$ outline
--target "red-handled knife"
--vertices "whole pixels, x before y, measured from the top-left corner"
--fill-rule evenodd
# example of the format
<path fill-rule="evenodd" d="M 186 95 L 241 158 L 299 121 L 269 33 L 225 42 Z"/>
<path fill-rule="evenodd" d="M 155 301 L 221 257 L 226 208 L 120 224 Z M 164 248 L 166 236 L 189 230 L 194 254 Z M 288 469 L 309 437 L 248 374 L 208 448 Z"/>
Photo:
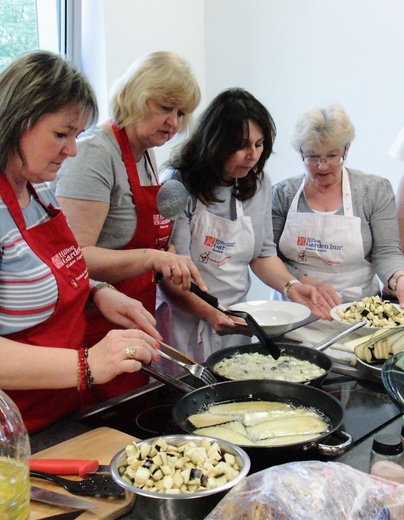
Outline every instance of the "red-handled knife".
<path fill-rule="evenodd" d="M 65 459 L 30 459 L 30 470 L 35 471 L 42 471 L 50 474 L 63 475 L 72 475 L 76 474 L 83 478 L 85 478 L 89 473 L 93 474 L 99 472 L 104 473 L 109 472 L 109 466 L 99 466 L 98 460 Z"/>

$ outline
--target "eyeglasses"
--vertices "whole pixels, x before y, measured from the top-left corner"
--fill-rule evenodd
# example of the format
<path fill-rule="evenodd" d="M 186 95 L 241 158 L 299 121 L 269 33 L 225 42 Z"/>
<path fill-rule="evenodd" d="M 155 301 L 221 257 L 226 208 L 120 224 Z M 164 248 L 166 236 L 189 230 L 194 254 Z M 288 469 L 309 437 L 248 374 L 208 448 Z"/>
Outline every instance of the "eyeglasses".
<path fill-rule="evenodd" d="M 300 152 L 303 160 L 307 165 L 314 166 L 314 165 L 319 166 L 323 162 L 325 162 L 332 166 L 334 166 L 342 163 L 345 159 L 347 147 L 345 145 L 343 155 L 337 154 L 332 154 L 321 156 L 313 155 L 309 155 L 305 156 L 301 149 Z"/>

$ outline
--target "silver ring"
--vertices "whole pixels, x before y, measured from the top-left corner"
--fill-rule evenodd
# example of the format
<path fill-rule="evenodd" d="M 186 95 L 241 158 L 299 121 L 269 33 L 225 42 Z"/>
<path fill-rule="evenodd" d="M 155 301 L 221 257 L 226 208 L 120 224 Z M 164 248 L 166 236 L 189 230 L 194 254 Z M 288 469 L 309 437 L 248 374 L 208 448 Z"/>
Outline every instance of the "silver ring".
<path fill-rule="evenodd" d="M 135 359 L 136 347 L 128 347 L 125 350 L 127 360 L 128 359 Z"/>
<path fill-rule="evenodd" d="M 175 266 L 172 266 L 172 270 L 173 270 L 180 267 L 176 266 L 178 265 L 173 265 Z"/>

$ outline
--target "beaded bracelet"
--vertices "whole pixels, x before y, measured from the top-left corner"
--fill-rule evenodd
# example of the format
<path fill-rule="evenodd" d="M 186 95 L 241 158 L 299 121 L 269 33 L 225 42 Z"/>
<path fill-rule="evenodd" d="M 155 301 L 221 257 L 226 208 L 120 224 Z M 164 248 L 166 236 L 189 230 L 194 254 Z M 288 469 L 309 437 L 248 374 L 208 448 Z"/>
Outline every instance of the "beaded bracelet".
<path fill-rule="evenodd" d="M 77 390 L 82 391 L 86 390 L 86 388 L 91 389 L 93 385 L 94 379 L 92 376 L 91 371 L 89 367 L 87 359 L 88 357 L 88 348 L 80 348 L 78 351 L 78 367 Z"/>
<path fill-rule="evenodd" d="M 107 287 L 114 290 L 117 290 L 114 286 L 106 282 L 100 282 L 90 289 L 90 295 L 91 299 L 94 299 L 95 294 L 100 290 Z"/>

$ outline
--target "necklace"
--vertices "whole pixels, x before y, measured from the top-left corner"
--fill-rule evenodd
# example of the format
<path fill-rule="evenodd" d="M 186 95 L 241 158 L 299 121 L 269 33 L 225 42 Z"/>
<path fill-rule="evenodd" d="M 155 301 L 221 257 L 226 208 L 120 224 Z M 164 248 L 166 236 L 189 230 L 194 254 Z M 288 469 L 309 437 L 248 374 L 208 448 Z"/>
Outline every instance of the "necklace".
<path fill-rule="evenodd" d="M 234 184 L 233 192 L 236 197 L 239 195 L 239 186 L 238 179 L 235 179 Z"/>

